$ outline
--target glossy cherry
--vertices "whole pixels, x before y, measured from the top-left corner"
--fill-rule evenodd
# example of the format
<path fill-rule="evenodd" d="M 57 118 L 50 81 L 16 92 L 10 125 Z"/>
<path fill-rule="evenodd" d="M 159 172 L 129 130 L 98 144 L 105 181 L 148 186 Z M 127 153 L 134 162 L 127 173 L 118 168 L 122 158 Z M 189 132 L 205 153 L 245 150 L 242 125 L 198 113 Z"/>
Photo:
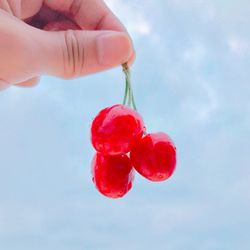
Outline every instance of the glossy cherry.
<path fill-rule="evenodd" d="M 132 148 L 136 140 L 142 137 L 145 128 L 141 116 L 134 110 L 124 105 L 118 104 L 104 109 L 97 115 L 93 121 L 91 129 L 91 140 L 94 147 L 97 151 L 105 155 L 117 155 L 129 153 Z"/>
<path fill-rule="evenodd" d="M 110 198 L 119 198 L 123 196 L 128 193 L 131 188 L 134 177 L 134 171 L 130 160 L 127 155 L 113 156 L 105 156 L 99 153 L 94 156 L 92 163 L 92 171 L 93 181 L 100 193 Z"/>
<path fill-rule="evenodd" d="M 137 171 L 143 176 L 148 179 L 152 181 L 158 182 L 159 181 L 163 181 L 169 178 L 173 173 L 175 169 L 176 165 L 176 148 L 174 144 L 168 135 L 164 133 L 160 132 L 161 133 L 156 133 L 148 134 L 144 137 L 138 140 L 130 154 L 132 164 Z"/>

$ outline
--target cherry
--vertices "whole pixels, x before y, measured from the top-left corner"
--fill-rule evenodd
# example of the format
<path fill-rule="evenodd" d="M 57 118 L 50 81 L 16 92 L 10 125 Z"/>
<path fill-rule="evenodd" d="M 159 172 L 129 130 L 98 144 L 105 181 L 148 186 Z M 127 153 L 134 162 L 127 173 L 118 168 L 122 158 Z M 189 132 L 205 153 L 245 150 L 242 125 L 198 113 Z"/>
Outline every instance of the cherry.
<path fill-rule="evenodd" d="M 94 148 L 99 152 L 105 155 L 116 155 L 125 154 L 131 151 L 133 144 L 134 146 L 135 141 L 142 137 L 145 129 L 141 116 L 134 110 L 124 105 L 118 104 L 113 106 L 105 108 L 94 118 L 91 129 L 91 140 Z"/>
<path fill-rule="evenodd" d="M 126 83 L 125 92 L 123 100 L 123 104 L 118 104 L 101 110 L 93 120 L 91 128 L 91 141 L 93 146 L 97 152 L 94 157 L 92 163 L 92 179 L 100 193 L 111 198 L 119 198 L 124 196 L 132 188 L 132 184 L 134 177 L 134 168 L 144 177 L 154 182 L 167 180 L 173 173 L 176 166 L 176 147 L 168 135 L 161 132 L 148 134 L 143 137 L 145 130 L 143 120 L 137 111 L 131 83 L 130 72 L 128 65 L 126 63 L 122 65 L 125 76 Z"/>
<path fill-rule="evenodd" d="M 163 181 L 169 178 L 173 173 L 175 169 L 176 165 L 176 148 L 174 144 L 168 135 L 164 133 L 160 132 L 160 133 L 147 134 L 146 136 L 137 141 L 135 145 L 130 154 L 131 160 L 134 167 L 141 175 L 150 180 L 155 182 L 159 181 Z"/>
<path fill-rule="evenodd" d="M 100 193 L 110 198 L 119 198 L 123 196 L 128 193 L 131 188 L 134 177 L 134 171 L 132 167 L 131 161 L 127 155 L 111 156 L 105 156 L 99 153 L 94 156 L 92 163 L 92 173 L 93 177 L 92 179 Z"/>

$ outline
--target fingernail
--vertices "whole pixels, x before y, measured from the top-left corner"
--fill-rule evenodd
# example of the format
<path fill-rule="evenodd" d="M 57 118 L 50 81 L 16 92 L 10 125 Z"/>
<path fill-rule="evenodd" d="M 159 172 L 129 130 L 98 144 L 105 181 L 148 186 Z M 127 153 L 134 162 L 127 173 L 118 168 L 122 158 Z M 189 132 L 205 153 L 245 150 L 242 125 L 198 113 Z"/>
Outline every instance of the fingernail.
<path fill-rule="evenodd" d="M 2 91 L 10 87 L 10 84 L 5 81 L 4 81 L 0 79 L 0 91 Z"/>
<path fill-rule="evenodd" d="M 108 66 L 110 67 L 118 65 L 127 62 L 133 52 L 133 48 L 130 40 L 126 34 L 121 32 L 110 32 L 105 34 L 98 36 L 97 39 L 96 43 L 97 47 L 97 53 L 99 64 L 103 66 Z"/>

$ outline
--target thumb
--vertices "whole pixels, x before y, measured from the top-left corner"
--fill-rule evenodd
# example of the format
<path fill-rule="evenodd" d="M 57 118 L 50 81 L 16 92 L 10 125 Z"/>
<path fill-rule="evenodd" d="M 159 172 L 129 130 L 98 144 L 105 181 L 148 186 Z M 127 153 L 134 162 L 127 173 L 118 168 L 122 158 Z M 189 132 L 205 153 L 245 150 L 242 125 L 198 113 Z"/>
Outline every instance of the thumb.
<path fill-rule="evenodd" d="M 41 61 L 40 59 L 42 73 L 53 75 L 65 78 L 72 78 L 89 74 L 105 70 L 122 64 L 128 61 L 133 53 L 133 45 L 128 35 L 124 32 L 108 31 L 88 31 L 72 30 L 52 32 L 39 30 L 39 36 L 36 36 L 40 45 L 40 49 Z"/>

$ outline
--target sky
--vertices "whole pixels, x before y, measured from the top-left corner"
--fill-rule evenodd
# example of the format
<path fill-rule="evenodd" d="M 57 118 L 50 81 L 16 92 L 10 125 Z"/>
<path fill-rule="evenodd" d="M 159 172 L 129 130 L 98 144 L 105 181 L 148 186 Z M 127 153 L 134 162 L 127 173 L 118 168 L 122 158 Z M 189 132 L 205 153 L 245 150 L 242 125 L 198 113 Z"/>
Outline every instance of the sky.
<path fill-rule="evenodd" d="M 122 101 L 124 86 L 124 77 L 120 68 L 70 81 L 44 75 L 38 87 L 32 89 L 12 88 L 0 94 L 0 249 L 9 250 L 129 250 L 201 250 L 248 250 L 250 246 L 249 236 L 250 220 L 250 87 L 250 2 L 246 0 L 157 0 L 138 0 L 134 1 L 110 0 L 106 2 L 127 27 L 133 39 L 137 55 L 136 61 L 132 68 L 132 80 L 138 109 L 143 117 L 149 132 L 163 131 L 169 134 L 177 145 L 178 161 L 176 172 L 170 180 L 162 183 L 152 183 L 137 174 L 131 191 L 123 199 L 111 200 L 99 195 L 91 180 L 90 165 L 94 152 L 88 139 L 91 122 L 96 113 L 103 108 Z"/>

